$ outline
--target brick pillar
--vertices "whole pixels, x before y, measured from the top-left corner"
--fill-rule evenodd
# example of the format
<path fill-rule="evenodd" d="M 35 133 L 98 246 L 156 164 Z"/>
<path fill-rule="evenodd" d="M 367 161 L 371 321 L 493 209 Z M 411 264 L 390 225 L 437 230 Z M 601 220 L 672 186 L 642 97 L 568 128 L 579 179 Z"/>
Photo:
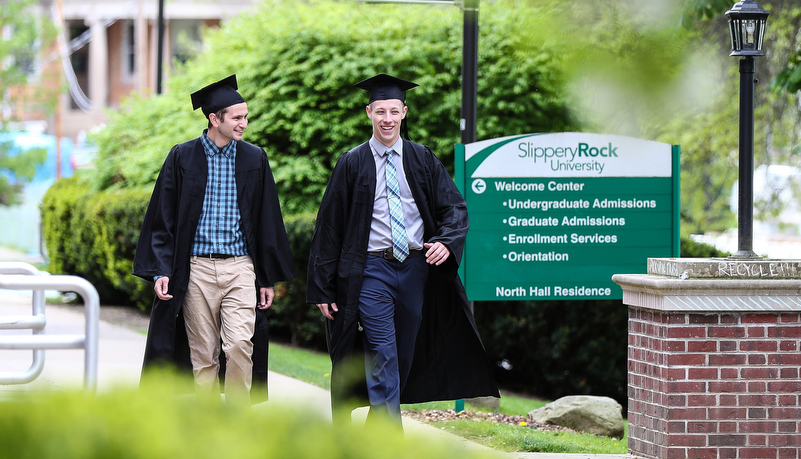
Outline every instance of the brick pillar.
<path fill-rule="evenodd" d="M 669 459 L 711 458 L 801 458 L 801 352 L 801 280 L 785 278 L 739 278 L 689 277 L 685 268 L 675 277 L 660 275 L 617 275 L 613 278 L 624 290 L 624 304 L 629 305 L 629 337 L 628 341 L 629 451 L 635 457 Z"/>

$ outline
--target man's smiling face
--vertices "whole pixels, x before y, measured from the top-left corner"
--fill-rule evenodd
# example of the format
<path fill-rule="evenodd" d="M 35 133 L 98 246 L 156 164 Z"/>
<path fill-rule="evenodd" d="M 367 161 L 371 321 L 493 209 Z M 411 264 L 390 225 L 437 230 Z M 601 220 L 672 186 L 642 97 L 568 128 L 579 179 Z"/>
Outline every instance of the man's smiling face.
<path fill-rule="evenodd" d="M 401 100 L 396 99 L 376 100 L 366 107 L 367 116 L 372 120 L 374 137 L 386 146 L 391 146 L 396 143 L 400 135 L 400 130 L 401 122 L 405 117 L 408 109 Z"/>

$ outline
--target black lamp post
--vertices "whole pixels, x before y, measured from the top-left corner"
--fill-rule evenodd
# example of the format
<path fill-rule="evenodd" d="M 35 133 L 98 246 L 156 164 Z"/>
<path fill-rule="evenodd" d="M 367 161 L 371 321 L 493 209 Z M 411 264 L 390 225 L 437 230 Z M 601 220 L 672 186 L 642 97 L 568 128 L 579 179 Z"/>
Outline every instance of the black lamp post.
<path fill-rule="evenodd" d="M 753 0 L 738 1 L 726 14 L 732 43 L 731 56 L 742 56 L 739 66 L 740 76 L 739 137 L 739 178 L 738 201 L 738 251 L 729 258 L 757 258 L 752 249 L 753 243 L 753 167 L 754 145 L 754 118 L 755 56 L 764 56 L 762 48 L 766 22 L 769 12 L 763 9 L 761 5 Z"/>

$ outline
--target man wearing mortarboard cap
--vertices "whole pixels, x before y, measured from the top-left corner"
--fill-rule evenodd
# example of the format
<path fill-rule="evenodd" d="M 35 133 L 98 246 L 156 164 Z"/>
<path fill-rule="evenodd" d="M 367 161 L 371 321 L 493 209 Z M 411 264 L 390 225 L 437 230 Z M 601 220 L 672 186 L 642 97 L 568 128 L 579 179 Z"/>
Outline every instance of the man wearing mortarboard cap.
<path fill-rule="evenodd" d="M 219 396 L 220 366 L 224 369 L 226 402 L 249 403 L 251 387 L 267 387 L 267 321 L 263 311 L 271 306 L 276 282 L 289 280 L 295 273 L 275 185 L 268 159 L 263 149 L 241 139 L 249 121 L 247 105 L 239 93 L 235 74 L 191 93 L 193 109 L 201 108 L 209 124 L 200 137 L 174 146 L 163 164 L 147 210 L 135 254 L 133 274 L 154 282 L 156 294 L 147 338 L 144 367 L 165 363 L 193 370 L 197 394 Z"/>
<path fill-rule="evenodd" d="M 366 112 L 373 128 L 370 140 L 344 153 L 335 165 L 318 213 L 309 260 L 307 282 L 307 301 L 317 305 L 326 319 L 327 340 L 333 365 L 331 379 L 332 406 L 336 420 L 360 404 L 370 404 L 370 415 L 383 414 L 401 425 L 400 404 L 490 396 L 500 397 L 458 273 L 468 226 L 466 203 L 443 165 L 429 148 L 401 137 L 401 126 L 408 112 L 404 92 L 419 85 L 382 73 L 354 85 L 370 94 Z M 363 378 L 353 379 L 352 362 L 364 361 Z"/>

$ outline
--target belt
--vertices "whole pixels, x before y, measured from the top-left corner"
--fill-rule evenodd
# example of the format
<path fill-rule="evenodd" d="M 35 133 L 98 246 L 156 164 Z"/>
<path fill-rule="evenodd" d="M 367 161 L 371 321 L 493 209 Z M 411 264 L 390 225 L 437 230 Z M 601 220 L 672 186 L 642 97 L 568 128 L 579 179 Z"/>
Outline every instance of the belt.
<path fill-rule="evenodd" d="M 386 248 L 381 250 L 375 251 L 368 251 L 367 253 L 368 255 L 382 258 L 386 260 L 395 260 L 392 248 Z M 423 249 L 411 249 L 409 252 L 409 258 L 419 257 L 423 255 Z"/>
<path fill-rule="evenodd" d="M 235 255 L 227 254 L 215 253 L 211 253 L 209 254 L 205 254 L 197 255 L 198 258 L 207 258 L 212 260 L 219 259 L 225 259 L 233 257 L 235 257 Z"/>

